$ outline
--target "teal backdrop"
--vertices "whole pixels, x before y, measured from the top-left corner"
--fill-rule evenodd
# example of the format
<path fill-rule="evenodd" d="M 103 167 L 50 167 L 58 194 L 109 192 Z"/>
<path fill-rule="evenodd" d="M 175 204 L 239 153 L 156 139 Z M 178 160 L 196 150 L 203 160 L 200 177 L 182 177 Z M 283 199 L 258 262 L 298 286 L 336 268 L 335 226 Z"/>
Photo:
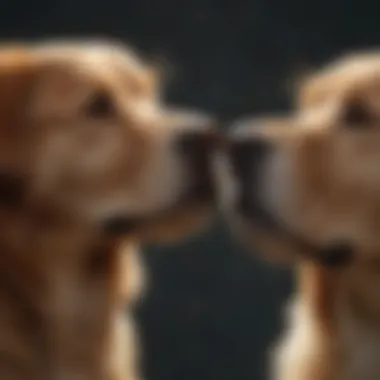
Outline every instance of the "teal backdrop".
<path fill-rule="evenodd" d="M 361 48 L 376 47 L 380 40 L 380 3 L 374 0 L 323 0 L 315 1 L 293 0 L 34 0 L 2 0 L 0 8 L 0 38 L 6 41 L 10 39 L 31 39 L 51 37 L 114 37 L 133 45 L 148 58 L 160 61 L 168 73 L 167 99 L 176 104 L 202 108 L 219 116 L 225 125 L 241 115 L 256 115 L 271 112 L 286 112 L 290 107 L 290 83 L 302 71 L 312 69 L 345 52 Z M 283 306 L 292 289 L 291 272 L 272 267 L 257 259 L 257 254 L 249 253 L 232 241 L 219 218 L 214 226 L 202 235 L 180 245 L 169 247 L 146 247 L 144 255 L 152 287 L 137 312 L 144 348 L 144 370 L 147 380 L 267 380 L 266 351 L 275 340 L 281 328 Z"/>

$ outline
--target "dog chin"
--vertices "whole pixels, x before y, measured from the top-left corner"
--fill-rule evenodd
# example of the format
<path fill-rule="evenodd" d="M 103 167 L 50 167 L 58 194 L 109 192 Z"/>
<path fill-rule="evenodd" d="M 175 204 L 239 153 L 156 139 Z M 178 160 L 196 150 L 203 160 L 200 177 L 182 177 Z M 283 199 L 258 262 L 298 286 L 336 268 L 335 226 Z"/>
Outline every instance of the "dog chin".
<path fill-rule="evenodd" d="M 212 219 L 214 207 L 212 197 L 203 193 L 202 196 L 188 196 L 170 207 L 160 211 L 141 215 L 115 214 L 109 216 L 103 220 L 102 227 L 106 235 L 112 238 L 118 238 L 133 237 L 137 240 L 149 243 L 170 243 L 180 240 L 196 233 Z"/>
<path fill-rule="evenodd" d="M 277 235 L 271 231 L 266 230 L 259 222 L 247 221 L 244 217 L 236 216 L 230 219 L 230 231 L 247 251 L 254 254 L 261 259 L 281 265 L 295 264 L 300 258 L 299 247 L 294 245 L 290 242 Z"/>
<path fill-rule="evenodd" d="M 199 233 L 209 224 L 212 219 L 214 208 L 208 204 L 195 204 L 195 203 L 181 209 L 173 210 L 162 215 L 158 218 L 150 221 L 144 225 L 139 234 L 141 240 L 146 242 L 166 244 L 169 243 L 175 243 L 187 238 L 189 238 Z"/>

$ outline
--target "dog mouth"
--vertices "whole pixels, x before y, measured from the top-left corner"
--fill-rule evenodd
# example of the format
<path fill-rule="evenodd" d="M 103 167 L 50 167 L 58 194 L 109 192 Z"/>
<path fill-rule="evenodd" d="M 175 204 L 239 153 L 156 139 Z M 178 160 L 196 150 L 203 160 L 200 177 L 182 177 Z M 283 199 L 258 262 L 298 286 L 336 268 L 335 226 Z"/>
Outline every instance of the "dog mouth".
<path fill-rule="evenodd" d="M 132 234 L 144 229 L 145 226 L 163 223 L 168 219 L 172 220 L 187 213 L 192 213 L 198 210 L 211 210 L 216 208 L 216 187 L 213 179 L 211 165 L 211 158 L 212 152 L 205 151 L 205 154 L 192 157 L 188 165 L 191 182 L 171 204 L 159 210 L 141 215 L 127 215 L 123 214 L 110 216 L 103 221 L 103 229 L 107 235 L 115 237 L 127 234 Z"/>
<path fill-rule="evenodd" d="M 260 228 L 275 239 L 285 243 L 300 259 L 304 259 L 312 261 L 327 268 L 334 269 L 340 269 L 348 266 L 354 260 L 354 245 L 347 241 L 334 241 L 330 243 L 321 245 L 305 238 L 282 223 L 274 216 L 261 204 L 256 204 L 246 197 L 244 195 L 236 206 L 236 211 L 243 223 L 248 227 L 254 224 L 254 228 Z"/>
<path fill-rule="evenodd" d="M 209 199 L 203 192 L 201 196 L 192 195 L 191 198 L 186 197 L 186 201 L 180 201 L 165 209 L 156 212 L 138 216 L 116 215 L 110 217 L 104 220 L 102 226 L 106 235 L 112 237 L 118 237 L 137 233 L 145 228 L 153 225 L 165 223 L 165 220 L 172 220 L 188 212 L 194 212 L 199 209 L 208 209 L 212 211 L 213 207 L 210 203 Z"/>
<path fill-rule="evenodd" d="M 264 182 L 268 180 L 267 172 L 273 163 L 273 153 L 265 141 L 259 140 L 246 141 L 242 140 L 229 146 L 225 168 L 225 176 L 232 185 L 232 195 L 228 201 L 229 218 L 242 229 L 238 234 L 251 245 L 259 247 L 262 242 L 265 246 L 289 252 L 292 257 L 312 261 L 329 268 L 341 268 L 346 266 L 352 261 L 354 248 L 350 241 L 333 241 L 326 243 L 317 242 L 311 237 L 306 237 L 299 231 L 293 228 L 267 205 L 268 199 L 268 193 L 263 194 L 265 189 L 275 184 Z"/>
<path fill-rule="evenodd" d="M 174 221 L 179 218 L 188 213 L 195 213 L 198 211 L 206 211 L 210 214 L 215 207 L 213 193 L 211 187 L 199 186 L 193 188 L 177 201 L 170 206 L 158 211 L 141 215 L 137 215 L 133 216 L 120 214 L 111 216 L 103 221 L 102 226 L 104 232 L 108 236 L 116 238 L 122 236 L 139 233 L 141 231 L 152 226 L 165 224 L 166 221 Z"/>

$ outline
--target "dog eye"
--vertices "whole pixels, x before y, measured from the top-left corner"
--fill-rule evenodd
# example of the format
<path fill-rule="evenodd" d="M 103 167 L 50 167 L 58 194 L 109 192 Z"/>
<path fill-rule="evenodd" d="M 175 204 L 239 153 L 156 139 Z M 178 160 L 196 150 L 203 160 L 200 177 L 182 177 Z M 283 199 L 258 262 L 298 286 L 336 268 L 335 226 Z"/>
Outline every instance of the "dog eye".
<path fill-rule="evenodd" d="M 90 100 L 85 109 L 85 115 L 92 118 L 110 118 L 114 117 L 116 113 L 114 105 L 111 98 L 106 94 L 101 93 L 96 95 L 92 98 Z"/>
<path fill-rule="evenodd" d="M 361 103 L 356 101 L 348 105 L 345 110 L 343 116 L 343 121 L 348 127 L 356 129 L 366 127 L 370 125 L 373 120 L 372 116 L 368 109 Z"/>

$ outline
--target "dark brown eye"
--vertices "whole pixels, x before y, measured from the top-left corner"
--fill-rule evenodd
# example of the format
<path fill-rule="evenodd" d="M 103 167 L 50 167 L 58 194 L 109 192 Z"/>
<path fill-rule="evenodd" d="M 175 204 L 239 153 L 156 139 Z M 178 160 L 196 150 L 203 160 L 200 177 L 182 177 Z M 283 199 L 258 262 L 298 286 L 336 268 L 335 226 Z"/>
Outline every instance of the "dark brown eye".
<path fill-rule="evenodd" d="M 366 106 L 361 102 L 357 101 L 353 101 L 347 105 L 344 111 L 343 116 L 343 120 L 344 124 L 351 128 L 356 129 L 369 127 L 374 121 L 373 116 Z"/>
<path fill-rule="evenodd" d="M 97 118 L 101 119 L 110 118 L 114 117 L 116 113 L 114 105 L 112 99 L 106 94 L 103 93 L 95 95 L 93 98 L 91 98 L 85 109 L 85 115 L 92 118 Z"/>

